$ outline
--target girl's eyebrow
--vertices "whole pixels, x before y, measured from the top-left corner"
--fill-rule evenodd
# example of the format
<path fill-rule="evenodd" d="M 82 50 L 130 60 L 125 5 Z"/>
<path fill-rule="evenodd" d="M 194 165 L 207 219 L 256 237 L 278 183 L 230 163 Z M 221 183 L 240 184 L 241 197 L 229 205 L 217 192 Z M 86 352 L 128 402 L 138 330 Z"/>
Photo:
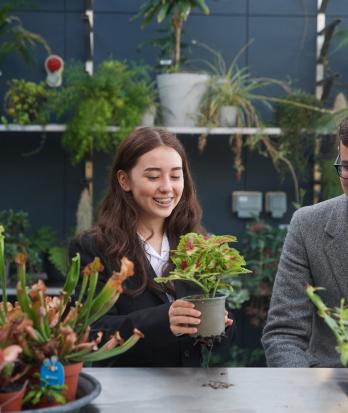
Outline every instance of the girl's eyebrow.
<path fill-rule="evenodd" d="M 149 167 L 145 169 L 144 172 L 159 171 L 161 171 L 161 168 L 153 167 Z M 175 167 L 170 169 L 172 170 L 170 171 L 176 171 L 180 170 L 181 172 L 182 168 L 183 167 Z"/>

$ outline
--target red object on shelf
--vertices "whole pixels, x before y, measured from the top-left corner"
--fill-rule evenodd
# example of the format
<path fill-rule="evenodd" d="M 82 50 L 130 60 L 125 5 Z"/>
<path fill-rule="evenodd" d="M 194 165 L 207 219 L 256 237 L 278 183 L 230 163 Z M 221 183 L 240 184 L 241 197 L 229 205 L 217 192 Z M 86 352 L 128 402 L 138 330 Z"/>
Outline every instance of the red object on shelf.
<path fill-rule="evenodd" d="M 47 69 L 52 72 L 58 71 L 58 70 L 62 68 L 63 65 L 62 60 L 63 59 L 58 58 L 55 56 L 49 56 L 48 60 L 47 61 Z"/>

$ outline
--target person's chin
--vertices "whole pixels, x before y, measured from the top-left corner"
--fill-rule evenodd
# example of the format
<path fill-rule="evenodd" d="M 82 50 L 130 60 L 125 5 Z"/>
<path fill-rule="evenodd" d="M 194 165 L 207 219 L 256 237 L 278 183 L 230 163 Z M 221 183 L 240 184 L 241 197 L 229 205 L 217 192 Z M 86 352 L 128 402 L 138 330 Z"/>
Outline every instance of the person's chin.
<path fill-rule="evenodd" d="M 345 195 L 348 196 L 348 183 L 346 184 L 342 184 L 341 182 L 342 189 Z"/>

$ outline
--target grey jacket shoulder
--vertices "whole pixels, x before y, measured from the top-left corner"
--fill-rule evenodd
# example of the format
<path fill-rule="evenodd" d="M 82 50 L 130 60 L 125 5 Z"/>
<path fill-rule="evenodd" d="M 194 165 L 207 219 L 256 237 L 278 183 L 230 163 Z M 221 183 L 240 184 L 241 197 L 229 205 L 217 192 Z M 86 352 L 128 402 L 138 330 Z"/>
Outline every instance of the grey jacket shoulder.
<path fill-rule="evenodd" d="M 292 219 L 300 219 L 306 221 L 312 221 L 318 218 L 322 219 L 326 216 L 328 219 L 331 215 L 333 210 L 337 207 L 343 206 L 347 205 L 348 201 L 348 197 L 345 195 L 340 195 L 340 196 L 318 203 L 314 205 L 306 206 L 299 209 L 295 212 Z"/>
<path fill-rule="evenodd" d="M 342 206 L 347 205 L 348 199 L 347 195 L 341 195 L 334 198 L 329 199 L 326 201 L 319 202 L 318 204 L 306 206 L 299 209 L 294 213 L 294 217 L 300 217 L 304 219 L 313 219 L 313 217 L 317 217 L 330 216 L 332 212 L 333 208 L 342 205 Z"/>

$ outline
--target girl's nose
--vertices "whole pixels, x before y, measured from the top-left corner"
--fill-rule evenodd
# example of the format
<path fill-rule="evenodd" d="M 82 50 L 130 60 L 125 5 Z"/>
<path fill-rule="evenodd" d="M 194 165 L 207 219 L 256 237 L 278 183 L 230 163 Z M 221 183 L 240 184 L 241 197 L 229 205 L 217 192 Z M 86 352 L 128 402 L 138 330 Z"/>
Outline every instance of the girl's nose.
<path fill-rule="evenodd" d="M 172 188 L 171 182 L 169 178 L 163 178 L 160 184 L 160 188 L 159 188 L 161 192 L 169 192 L 173 189 Z"/>

